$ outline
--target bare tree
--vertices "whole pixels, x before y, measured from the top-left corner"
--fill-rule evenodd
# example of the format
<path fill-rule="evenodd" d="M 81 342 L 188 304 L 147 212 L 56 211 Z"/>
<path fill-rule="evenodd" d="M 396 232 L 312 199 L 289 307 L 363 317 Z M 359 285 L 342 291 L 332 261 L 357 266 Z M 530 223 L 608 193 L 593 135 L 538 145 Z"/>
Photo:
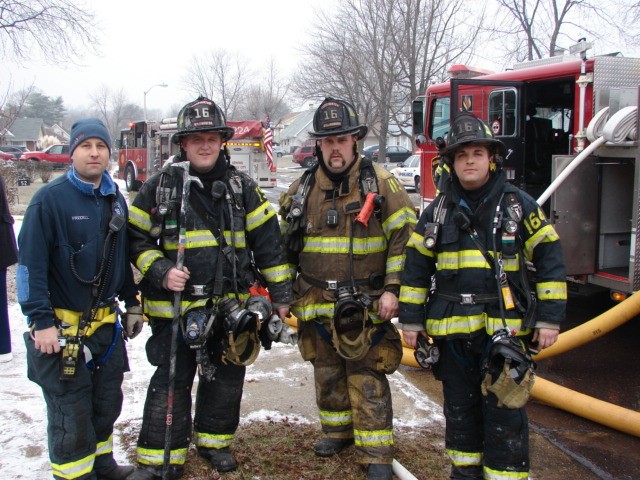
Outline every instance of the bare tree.
<path fill-rule="evenodd" d="M 253 85 L 248 89 L 244 106 L 240 115 L 247 118 L 262 119 L 266 118 L 273 119 L 289 111 L 288 107 L 285 102 L 285 98 L 288 94 L 290 90 L 290 82 L 286 80 L 281 76 L 276 64 L 275 60 L 272 56 L 266 67 L 266 74 L 257 76 L 261 81 Z"/>
<path fill-rule="evenodd" d="M 204 95 L 220 105 L 228 118 L 235 118 L 242 105 L 251 73 L 247 67 L 249 63 L 238 54 L 233 54 L 226 50 L 216 49 L 203 54 L 194 56 L 184 78 L 184 84 L 195 96 Z"/>
<path fill-rule="evenodd" d="M 117 139 L 120 135 L 120 130 L 127 127 L 130 121 L 140 119 L 143 115 L 142 109 L 131 102 L 122 87 L 117 90 L 112 90 L 107 85 L 102 85 L 90 95 L 90 97 L 95 115 L 102 119 L 110 133 L 112 139 Z"/>
<path fill-rule="evenodd" d="M 12 84 L 10 80 L 7 87 L 4 92 L 0 93 L 0 143 L 4 143 L 8 140 L 11 127 L 17 118 L 19 118 L 21 111 L 28 99 L 34 90 L 34 84 L 12 94 Z"/>
<path fill-rule="evenodd" d="M 611 40 L 611 36 L 622 38 L 632 38 L 628 30 L 637 31 L 632 20 L 634 11 L 638 12 L 638 3 L 630 1 L 610 1 L 600 2 L 585 0 L 498 0 L 499 10 L 501 17 L 496 37 L 500 38 L 507 60 L 516 61 L 532 60 L 556 55 L 565 48 L 577 42 L 580 37 L 587 37 L 591 40 Z M 624 12 L 621 16 L 618 12 Z M 627 15 L 630 11 L 633 15 Z"/>
<path fill-rule="evenodd" d="M 385 154 L 390 122 L 400 127 L 391 132 L 396 135 L 407 135 L 405 127 L 409 122 L 411 101 L 437 76 L 443 77 L 450 63 L 471 52 L 483 18 L 482 12 L 470 15 L 463 0 L 444 2 L 433 0 L 343 0 L 334 12 L 318 14 L 318 28 L 313 40 L 303 48 L 306 57 L 305 66 L 296 76 L 295 90 L 298 95 L 309 98 L 321 98 L 326 95 L 342 96 L 354 103 L 362 120 L 366 122 L 379 140 L 381 156 Z"/>
<path fill-rule="evenodd" d="M 42 53 L 42 57 L 49 62 L 66 61 L 75 61 L 87 52 L 96 52 L 100 42 L 95 38 L 98 30 L 94 13 L 85 5 L 74 0 L 0 0 L 0 48 L 4 57 L 12 56 L 21 60 L 28 60 L 37 52 Z"/>

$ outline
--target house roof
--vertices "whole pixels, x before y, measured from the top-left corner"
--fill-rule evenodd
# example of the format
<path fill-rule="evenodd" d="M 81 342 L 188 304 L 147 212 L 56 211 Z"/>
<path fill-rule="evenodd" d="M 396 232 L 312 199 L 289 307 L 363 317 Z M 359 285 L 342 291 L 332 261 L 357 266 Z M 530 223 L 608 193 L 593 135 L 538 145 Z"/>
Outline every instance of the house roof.
<path fill-rule="evenodd" d="M 313 120 L 315 110 L 305 110 L 307 111 L 300 112 L 291 122 L 288 126 L 284 128 L 280 134 L 280 140 L 284 140 L 292 138 L 298 138 L 300 137 L 307 138 L 308 136 L 307 132 L 310 130 L 310 126 Z"/>
<path fill-rule="evenodd" d="M 19 118 L 14 121 L 9 130 L 13 135 L 12 142 L 24 141 L 38 141 L 44 134 L 44 123 L 42 119 L 36 118 Z"/>

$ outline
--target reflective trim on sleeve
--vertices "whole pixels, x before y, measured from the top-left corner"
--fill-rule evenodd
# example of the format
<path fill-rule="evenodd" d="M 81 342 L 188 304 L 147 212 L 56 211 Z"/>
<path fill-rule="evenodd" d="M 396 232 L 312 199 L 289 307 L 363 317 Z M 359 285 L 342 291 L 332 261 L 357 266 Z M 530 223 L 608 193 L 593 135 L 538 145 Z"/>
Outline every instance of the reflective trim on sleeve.
<path fill-rule="evenodd" d="M 262 269 L 261 271 L 268 283 L 276 283 L 285 281 L 291 279 L 289 265 L 278 265 L 273 267 Z"/>
<path fill-rule="evenodd" d="M 387 257 L 386 266 L 386 272 L 387 274 L 391 273 L 400 272 L 404 269 L 405 259 L 405 255 L 392 256 Z"/>
<path fill-rule="evenodd" d="M 560 282 L 540 282 L 536 284 L 536 293 L 539 300 L 567 300 L 567 286 L 566 282 L 562 281 Z"/>
<path fill-rule="evenodd" d="M 528 259 L 532 259 L 532 253 L 536 246 L 541 243 L 545 243 L 558 241 L 559 237 L 556 232 L 552 225 L 548 224 L 541 228 L 526 241 L 524 247 L 525 254 Z"/>
<path fill-rule="evenodd" d="M 149 214 L 143 210 L 135 206 L 131 206 L 129 209 L 129 217 L 128 222 L 132 225 L 146 232 L 150 231 L 152 224 L 151 219 Z"/>
<path fill-rule="evenodd" d="M 431 250 L 427 249 L 424 245 L 424 237 L 417 232 L 413 232 L 408 241 L 406 247 L 409 248 L 413 248 L 417 250 L 421 254 L 426 257 L 435 258 L 435 253 Z"/>
<path fill-rule="evenodd" d="M 415 212 L 411 209 L 407 207 L 403 207 L 396 212 L 395 212 L 384 221 L 382 225 L 385 236 L 389 238 L 392 232 L 402 228 L 407 225 L 415 225 L 417 222 Z"/>
<path fill-rule="evenodd" d="M 271 205 L 269 201 L 266 201 L 251 212 L 246 215 L 246 227 L 247 233 L 257 228 L 262 225 L 270 219 L 276 215 L 275 209 Z"/>
<path fill-rule="evenodd" d="M 400 291 L 399 301 L 404 303 L 421 305 L 425 304 L 427 297 L 428 289 L 426 288 L 411 287 L 402 285 Z"/>
<path fill-rule="evenodd" d="M 140 272 L 144 275 L 155 261 L 159 259 L 164 258 L 164 254 L 159 250 L 147 250 L 140 254 L 136 260 L 136 266 Z"/>

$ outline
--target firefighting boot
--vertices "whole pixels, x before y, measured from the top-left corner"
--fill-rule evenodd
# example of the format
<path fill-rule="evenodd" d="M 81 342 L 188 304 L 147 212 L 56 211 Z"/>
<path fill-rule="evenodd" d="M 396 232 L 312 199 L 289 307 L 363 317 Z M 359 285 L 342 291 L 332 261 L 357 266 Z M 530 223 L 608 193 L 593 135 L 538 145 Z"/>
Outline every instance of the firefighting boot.
<path fill-rule="evenodd" d="M 392 480 L 393 476 L 393 470 L 391 464 L 369 464 L 367 469 L 367 473 L 366 480 Z"/>
<path fill-rule="evenodd" d="M 239 465 L 231 453 L 229 447 L 218 449 L 198 448 L 198 453 L 204 458 L 208 460 L 219 473 L 234 471 Z"/>
<path fill-rule="evenodd" d="M 135 470 L 126 480 L 161 480 L 163 477 L 163 467 L 139 466 Z M 176 480 L 182 477 L 184 470 L 183 466 L 170 465 L 168 471 L 168 476 L 170 480 Z"/>
<path fill-rule="evenodd" d="M 115 465 L 111 469 L 104 471 L 96 470 L 97 480 L 123 480 L 128 479 L 135 470 L 133 466 L 123 466 Z"/>
<path fill-rule="evenodd" d="M 314 447 L 314 451 L 316 456 L 323 457 L 329 457 L 337 454 L 347 447 L 353 444 L 354 440 L 353 438 L 341 439 L 332 438 L 328 437 L 324 437 L 317 442 Z"/>

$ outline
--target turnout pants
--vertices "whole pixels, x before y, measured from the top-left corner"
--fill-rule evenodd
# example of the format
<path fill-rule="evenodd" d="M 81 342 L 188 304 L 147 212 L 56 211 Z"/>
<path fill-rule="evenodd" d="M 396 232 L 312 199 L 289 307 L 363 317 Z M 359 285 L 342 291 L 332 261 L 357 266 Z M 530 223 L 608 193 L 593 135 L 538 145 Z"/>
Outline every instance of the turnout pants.
<path fill-rule="evenodd" d="M 524 408 L 517 409 L 497 408 L 497 399 L 492 392 L 485 398 L 481 392 L 481 374 L 480 370 L 482 354 L 487 337 L 481 336 L 472 341 L 468 340 L 439 340 L 440 360 L 435 369 L 436 377 L 443 382 L 444 402 L 444 411 L 446 422 L 445 446 L 452 463 L 451 479 L 473 479 L 516 480 L 527 479 L 529 470 L 529 442 L 528 419 Z"/>
<path fill-rule="evenodd" d="M 299 344 L 303 358 L 313 364 L 317 402 L 322 430 L 328 437 L 339 439 L 353 438 L 360 462 L 364 464 L 392 464 L 394 454 L 393 447 L 392 402 L 390 388 L 386 375 L 394 372 L 399 365 L 402 355 L 402 347 L 399 334 L 393 325 L 389 324 L 377 328 L 385 329 L 384 333 L 363 359 L 358 361 L 348 361 L 338 355 L 326 337 L 317 329 L 326 328 L 315 321 L 298 322 Z"/>
<path fill-rule="evenodd" d="M 59 381 L 61 354 L 44 354 L 37 350 L 27 331 L 24 335 L 27 351 L 28 378 L 40 386 L 47 406 L 48 426 L 47 430 L 49 454 L 54 479 L 96 480 L 96 473 L 108 472 L 117 465 L 113 457 L 113 426 L 121 412 L 123 397 L 121 388 L 124 372 L 129 370 L 126 351 L 120 329 L 116 330 L 114 324 L 107 324 L 85 339 L 85 351 L 90 349 L 95 365 L 92 370 L 87 367 L 80 358 L 75 379 L 67 381 Z M 113 343 L 111 353 L 107 353 Z"/>
<path fill-rule="evenodd" d="M 215 380 L 208 382 L 201 379 L 198 384 L 195 414 L 193 440 L 199 451 L 210 449 L 220 449 L 230 446 L 239 423 L 241 399 L 246 368 L 230 363 L 225 364 L 221 362 L 222 348 L 221 339 L 214 334 L 208 345 L 212 363 L 216 367 Z M 169 375 L 171 332 L 171 321 L 154 319 L 151 323 L 152 335 L 147 342 L 146 349 L 149 362 L 157 368 L 151 379 L 148 389 L 143 415 L 143 422 L 137 443 L 137 459 L 140 464 L 150 467 L 162 467 L 164 459 L 164 448 L 166 424 L 167 402 L 169 391 Z M 179 469 L 184 465 L 189 444 L 192 440 L 191 391 L 197 367 L 195 353 L 185 342 L 179 329 L 177 349 L 170 464 Z"/>

